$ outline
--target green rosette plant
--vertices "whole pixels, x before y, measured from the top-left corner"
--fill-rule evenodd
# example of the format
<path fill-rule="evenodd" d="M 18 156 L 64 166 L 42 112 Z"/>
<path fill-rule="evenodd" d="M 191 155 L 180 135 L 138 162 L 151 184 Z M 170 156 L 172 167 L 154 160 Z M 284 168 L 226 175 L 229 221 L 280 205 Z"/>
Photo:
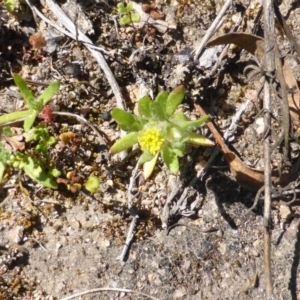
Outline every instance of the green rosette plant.
<path fill-rule="evenodd" d="M 134 115 L 118 108 L 114 108 L 111 113 L 113 118 L 117 121 L 121 129 L 129 133 L 119 140 L 111 147 L 110 151 L 113 155 L 127 149 L 138 143 L 143 151 L 138 163 L 143 165 L 145 179 L 149 178 L 153 171 L 159 155 L 161 155 L 162 159 L 170 171 L 176 174 L 179 170 L 179 158 L 185 155 L 186 144 L 191 144 L 195 146 L 214 146 L 213 142 L 205 137 L 194 132 L 198 127 L 202 125 L 208 120 L 209 115 L 196 120 L 191 121 L 180 110 L 176 111 L 184 98 L 185 90 L 184 86 L 179 86 L 170 93 L 164 92 L 159 93 L 153 102 L 149 96 L 142 97 L 138 102 L 139 115 Z"/>
<path fill-rule="evenodd" d="M 131 2 L 127 4 L 125 4 L 121 2 L 117 4 L 117 9 L 119 14 L 123 14 L 119 22 L 121 26 L 129 25 L 131 23 L 135 23 L 140 21 L 140 17 L 138 13 L 133 12 L 133 6 Z"/>

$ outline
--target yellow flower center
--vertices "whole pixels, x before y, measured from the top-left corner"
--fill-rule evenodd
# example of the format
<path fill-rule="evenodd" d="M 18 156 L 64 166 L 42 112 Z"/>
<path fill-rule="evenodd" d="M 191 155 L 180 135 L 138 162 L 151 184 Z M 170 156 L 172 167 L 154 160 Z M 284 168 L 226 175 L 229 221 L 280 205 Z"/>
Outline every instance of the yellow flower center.
<path fill-rule="evenodd" d="M 154 128 L 150 128 L 144 131 L 141 131 L 139 136 L 138 141 L 140 145 L 142 150 L 149 150 L 152 155 L 154 155 L 161 149 L 161 145 L 164 143 L 165 139 L 160 136 L 160 133 L 158 129 Z"/>

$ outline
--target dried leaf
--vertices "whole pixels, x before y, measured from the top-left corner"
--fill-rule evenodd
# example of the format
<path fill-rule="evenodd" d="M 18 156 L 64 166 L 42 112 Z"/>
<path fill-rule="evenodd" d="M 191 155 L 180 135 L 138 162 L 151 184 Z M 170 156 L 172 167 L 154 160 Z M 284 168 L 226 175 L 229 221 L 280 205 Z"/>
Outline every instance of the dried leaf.
<path fill-rule="evenodd" d="M 230 33 L 218 37 L 214 39 L 209 41 L 206 45 L 206 47 L 211 47 L 219 45 L 230 44 L 234 44 L 246 50 L 252 54 L 257 56 L 258 59 L 261 60 L 264 54 L 264 42 L 263 38 L 260 37 L 255 35 L 244 33 Z"/>
<path fill-rule="evenodd" d="M 5 140 L 8 145 L 3 146 L 7 149 L 7 148 L 11 148 L 8 150 L 11 150 L 16 151 L 21 150 L 21 151 L 25 149 L 25 144 L 24 137 L 21 133 L 20 135 L 16 135 L 11 137 L 4 137 Z"/>
<path fill-rule="evenodd" d="M 229 165 L 230 169 L 236 180 L 240 185 L 247 189 L 256 191 L 263 186 L 264 182 L 264 171 L 262 170 L 251 168 L 244 164 L 234 153 L 230 151 L 226 144 L 224 143 L 223 139 L 214 126 L 212 122 L 206 122 L 207 125 L 214 136 L 226 161 Z M 275 185 L 279 185 L 283 187 L 287 185 L 298 178 L 300 169 L 300 156 L 294 164 L 292 169 L 289 173 L 279 176 L 278 172 L 274 171 L 273 170 L 271 180 Z M 206 114 L 202 108 L 199 105 L 195 104 L 195 108 L 201 116 L 205 116 Z"/>

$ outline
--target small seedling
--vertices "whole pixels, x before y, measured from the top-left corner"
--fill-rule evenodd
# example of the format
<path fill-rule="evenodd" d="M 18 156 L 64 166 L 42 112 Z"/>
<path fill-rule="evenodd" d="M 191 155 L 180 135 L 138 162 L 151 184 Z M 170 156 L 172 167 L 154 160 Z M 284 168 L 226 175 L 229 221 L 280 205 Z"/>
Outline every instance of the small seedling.
<path fill-rule="evenodd" d="M 77 173 L 76 170 L 72 170 L 74 171 L 71 171 L 66 174 L 66 178 L 59 178 L 55 181 L 60 184 L 64 184 L 67 188 L 67 189 L 73 193 L 77 193 L 81 188 L 82 187 L 81 182 L 81 177 L 76 174 Z"/>
<path fill-rule="evenodd" d="M 34 141 L 37 143 L 35 147 L 36 151 L 42 153 L 46 158 L 48 155 L 48 150 L 47 152 L 48 147 L 54 145 L 57 141 L 55 137 L 49 134 L 49 130 L 41 125 L 33 128 L 27 133 L 25 134 L 25 138 L 26 142 Z"/>
<path fill-rule="evenodd" d="M 57 81 L 52 82 L 37 99 L 32 94 L 31 90 L 28 87 L 26 83 L 18 74 L 14 74 L 14 80 L 20 91 L 29 109 L 23 111 L 19 111 L 6 114 L 0 116 L 0 124 L 3 124 L 24 119 L 24 123 L 23 127 L 25 132 L 28 132 L 34 124 L 36 118 L 43 109 L 43 108 L 59 90 L 60 83 Z"/>
<path fill-rule="evenodd" d="M 93 175 L 91 176 L 90 176 L 85 184 L 85 186 L 86 190 L 93 194 L 97 191 L 100 185 L 100 181 L 98 176 Z"/>
<path fill-rule="evenodd" d="M 129 24 L 138 22 L 140 21 L 140 17 L 138 13 L 133 12 L 133 6 L 131 2 L 127 4 L 125 4 L 122 2 L 117 4 L 117 9 L 119 14 L 123 14 L 119 22 L 121 26 L 129 25 Z"/>
<path fill-rule="evenodd" d="M 18 151 L 11 152 L 5 149 L 4 148 L 2 143 L 0 141 L 0 183 L 3 177 L 5 168 L 7 166 L 22 170 L 32 179 L 42 184 L 43 186 L 56 189 L 57 185 L 54 178 L 60 176 L 60 171 L 52 167 L 50 161 L 47 149 L 56 143 L 56 139 L 49 133 L 48 129 L 42 126 L 38 126 L 33 128 L 28 132 L 24 134 L 26 143 L 33 142 L 35 146 L 35 149 L 30 148 L 22 152 Z M 4 127 L 2 131 L 9 135 L 8 127 Z"/>
<path fill-rule="evenodd" d="M 172 173 L 178 173 L 179 169 L 179 163 L 178 158 L 184 156 L 187 143 L 197 146 L 212 146 L 215 144 L 205 137 L 193 131 L 203 124 L 208 120 L 209 115 L 196 120 L 191 121 L 184 115 L 182 111 L 176 111 L 178 107 L 184 99 L 185 89 L 183 86 L 179 86 L 170 93 L 164 92 L 159 93 L 155 100 L 151 101 L 150 97 L 146 96 L 139 100 L 138 107 L 140 115 L 134 115 L 118 108 L 114 108 L 111 113 L 113 118 L 117 121 L 121 129 L 129 133 L 119 140 L 111 147 L 110 152 L 114 154 L 128 149 L 138 142 L 143 152 L 138 162 L 144 165 L 144 175 L 147 179 L 152 173 L 160 153 L 165 164 Z"/>
<path fill-rule="evenodd" d="M 13 13 L 15 9 L 16 5 L 16 0 L 5 0 L 5 4 L 6 8 L 9 13 Z"/>

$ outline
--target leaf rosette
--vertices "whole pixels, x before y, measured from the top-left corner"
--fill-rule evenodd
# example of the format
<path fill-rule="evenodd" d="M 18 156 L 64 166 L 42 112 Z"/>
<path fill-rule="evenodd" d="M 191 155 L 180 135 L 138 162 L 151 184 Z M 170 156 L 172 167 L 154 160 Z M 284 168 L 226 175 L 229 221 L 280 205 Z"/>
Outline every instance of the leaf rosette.
<path fill-rule="evenodd" d="M 179 169 L 179 163 L 178 158 L 184 156 L 187 143 L 197 146 L 214 146 L 213 142 L 204 136 L 194 132 L 198 128 L 208 120 L 209 115 L 196 120 L 190 121 L 178 108 L 184 99 L 185 91 L 184 86 L 179 86 L 170 93 L 164 92 L 159 93 L 153 102 L 148 95 L 138 100 L 138 105 L 139 115 L 134 115 L 118 108 L 113 109 L 111 113 L 113 118 L 116 120 L 122 130 L 129 132 L 126 136 L 120 139 L 111 147 L 110 152 L 114 154 L 130 148 L 138 143 L 143 152 L 138 162 L 144 166 L 144 174 L 145 178 L 150 177 L 153 171 L 160 153 L 163 161 L 172 173 L 178 173 Z"/>

